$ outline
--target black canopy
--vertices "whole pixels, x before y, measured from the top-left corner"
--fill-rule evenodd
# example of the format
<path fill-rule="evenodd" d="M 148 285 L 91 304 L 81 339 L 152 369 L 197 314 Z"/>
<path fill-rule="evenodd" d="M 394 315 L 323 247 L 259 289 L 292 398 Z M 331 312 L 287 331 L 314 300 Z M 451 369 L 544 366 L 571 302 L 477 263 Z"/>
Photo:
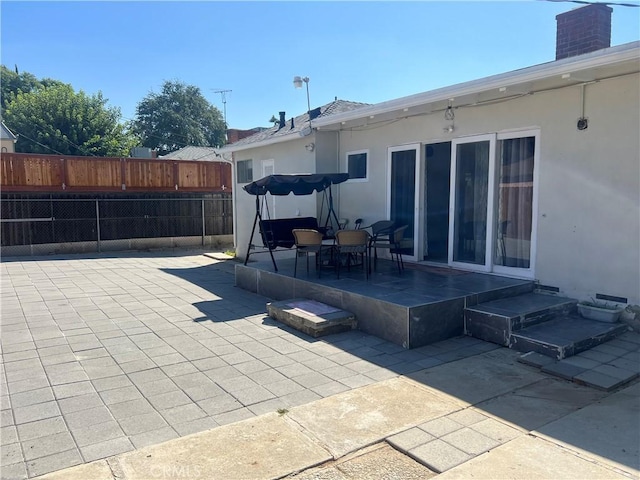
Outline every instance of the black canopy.
<path fill-rule="evenodd" d="M 256 195 L 264 195 L 267 193 L 274 195 L 285 196 L 292 192 L 296 195 L 307 195 L 311 194 L 315 191 L 322 192 L 333 184 L 338 184 L 346 181 L 349 177 L 349 173 L 332 173 L 328 174 L 277 174 L 268 176 L 253 182 L 243 187 L 249 194 Z"/>

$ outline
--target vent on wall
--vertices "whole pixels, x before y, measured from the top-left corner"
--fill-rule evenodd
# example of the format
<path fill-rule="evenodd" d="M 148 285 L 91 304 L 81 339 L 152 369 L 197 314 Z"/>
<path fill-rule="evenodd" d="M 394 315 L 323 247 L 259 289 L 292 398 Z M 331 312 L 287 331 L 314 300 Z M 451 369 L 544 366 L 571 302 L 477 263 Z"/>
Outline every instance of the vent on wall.
<path fill-rule="evenodd" d="M 536 289 L 544 291 L 559 293 L 560 291 L 559 287 L 544 285 L 538 284 L 537 286 L 536 284 Z"/>
<path fill-rule="evenodd" d="M 601 300 L 614 302 L 619 303 L 623 303 L 627 304 L 628 302 L 628 298 L 596 293 L 596 299 Z"/>

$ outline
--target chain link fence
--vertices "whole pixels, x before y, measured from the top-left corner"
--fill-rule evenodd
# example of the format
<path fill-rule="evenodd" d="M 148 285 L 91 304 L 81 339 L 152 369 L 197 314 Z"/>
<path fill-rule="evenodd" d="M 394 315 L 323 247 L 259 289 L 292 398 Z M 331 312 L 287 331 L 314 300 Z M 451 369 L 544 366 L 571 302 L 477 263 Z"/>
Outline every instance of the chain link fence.
<path fill-rule="evenodd" d="M 232 201 L 230 193 L 184 197 L 157 197 L 141 196 L 104 198 L 67 198 L 51 195 L 45 198 L 28 195 L 3 195 L 1 201 L 1 243 L 4 254 L 17 254 L 40 253 L 44 251 L 94 251 L 212 244 L 215 237 L 233 234 Z"/>

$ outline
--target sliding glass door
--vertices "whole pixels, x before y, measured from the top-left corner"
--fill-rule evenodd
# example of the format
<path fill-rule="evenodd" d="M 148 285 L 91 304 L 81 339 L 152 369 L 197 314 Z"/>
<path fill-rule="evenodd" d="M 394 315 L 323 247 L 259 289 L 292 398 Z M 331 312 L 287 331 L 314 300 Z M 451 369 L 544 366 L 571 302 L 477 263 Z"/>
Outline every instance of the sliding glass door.
<path fill-rule="evenodd" d="M 389 148 L 388 171 L 389 177 L 388 199 L 387 203 L 388 213 L 387 218 L 393 220 L 397 226 L 408 225 L 405 231 L 404 243 L 408 247 L 403 250 L 403 255 L 406 259 L 417 261 L 418 232 L 419 218 L 419 201 L 420 159 L 419 155 L 420 149 L 420 144 L 413 144 Z"/>
<path fill-rule="evenodd" d="M 535 169 L 537 154 L 538 132 L 532 131 L 496 135 L 492 134 L 470 137 L 454 140 L 452 144 L 452 158 L 450 194 L 449 263 L 465 269 L 501 273 L 524 277 L 533 278 L 536 222 L 535 207 L 537 200 L 536 192 Z"/>
<path fill-rule="evenodd" d="M 431 262 L 448 263 L 450 183 L 451 171 L 451 141 L 426 144 L 424 150 L 424 174 L 423 178 L 424 186 L 424 211 L 423 246 L 422 259 Z"/>
<path fill-rule="evenodd" d="M 452 265 L 458 264 L 472 270 L 491 271 L 491 246 L 493 239 L 488 234 L 492 224 L 493 200 L 493 187 L 494 163 L 495 135 L 484 135 L 454 140 L 452 147 L 452 169 L 450 210 L 451 214 L 449 260 Z"/>
<path fill-rule="evenodd" d="M 493 263 L 493 270 L 497 272 L 532 277 L 535 251 L 535 239 L 536 223 L 535 206 L 537 202 L 534 176 L 537 153 L 537 132 L 518 132 L 517 134 L 497 135 L 497 163 L 496 210 L 494 235 L 495 243 Z"/>

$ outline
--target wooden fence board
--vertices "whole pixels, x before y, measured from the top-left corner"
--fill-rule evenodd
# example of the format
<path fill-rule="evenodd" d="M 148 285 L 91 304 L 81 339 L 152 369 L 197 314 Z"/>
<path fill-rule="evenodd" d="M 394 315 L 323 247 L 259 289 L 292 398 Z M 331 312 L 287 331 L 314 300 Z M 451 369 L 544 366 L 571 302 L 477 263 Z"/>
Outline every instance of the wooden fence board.
<path fill-rule="evenodd" d="M 2 154 L 1 162 L 2 166 L 2 186 L 47 187 L 61 189 L 64 182 L 63 171 L 63 162 L 58 158 L 43 158 L 42 156 L 26 154 L 27 156 L 19 158 L 15 158 L 10 154 Z"/>
<path fill-rule="evenodd" d="M 204 170 L 200 165 L 193 163 L 187 164 L 178 164 L 178 175 L 180 187 L 185 188 L 204 186 L 205 178 L 205 174 Z"/>
<path fill-rule="evenodd" d="M 132 160 L 130 159 L 125 162 L 125 176 L 127 189 L 135 189 L 139 188 L 146 189 L 151 189 L 155 188 L 164 189 L 171 189 L 175 188 L 175 183 L 173 173 L 174 167 L 172 161 L 160 160 Z"/>
<path fill-rule="evenodd" d="M 103 157 L 79 157 L 37 154 L 3 153 L 1 159 L 0 185 L 5 191 L 16 192 L 36 192 L 40 191 L 55 192 L 91 191 L 110 192 L 133 192 L 137 191 L 162 192 L 180 191 L 185 192 L 231 192 L 232 186 L 231 165 L 225 162 L 185 161 L 150 159 Z"/>
<path fill-rule="evenodd" d="M 116 189 L 121 189 L 122 182 L 120 168 L 120 159 L 114 158 L 66 158 L 67 188 L 80 187 L 97 187 L 101 188 L 106 187 L 110 187 Z"/>

